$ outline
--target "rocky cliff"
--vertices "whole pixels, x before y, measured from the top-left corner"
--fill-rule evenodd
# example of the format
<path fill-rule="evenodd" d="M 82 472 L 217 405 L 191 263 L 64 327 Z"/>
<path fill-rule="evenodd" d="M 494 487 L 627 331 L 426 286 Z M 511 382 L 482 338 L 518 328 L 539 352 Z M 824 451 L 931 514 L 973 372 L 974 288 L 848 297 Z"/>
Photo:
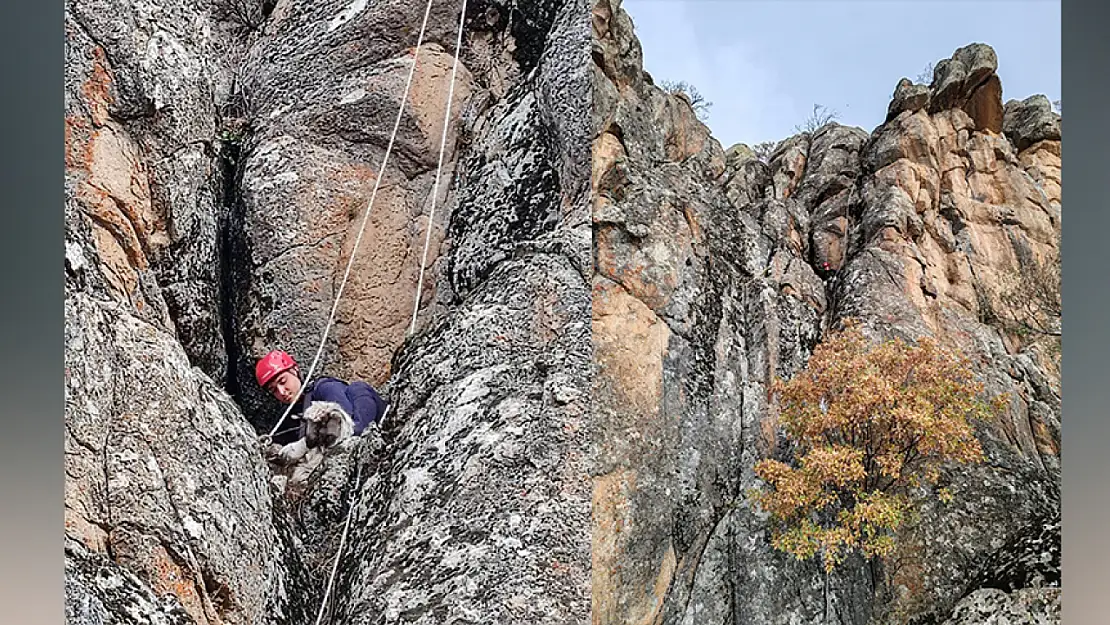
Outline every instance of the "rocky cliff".
<path fill-rule="evenodd" d="M 380 169 L 423 19 L 424 3 L 332 1 L 309 3 L 215 0 L 189 5 L 162 1 L 72 0 L 66 3 L 66 440 L 66 614 L 70 623 L 314 623 L 350 500 L 357 502 L 324 623 L 585 622 L 589 608 L 587 426 L 590 368 L 588 174 L 588 7 L 584 2 L 472 1 L 466 7 L 464 48 L 455 50 L 459 5 L 435 1 L 389 165 Z M 319 341 L 374 184 L 382 181 L 320 368 L 329 375 L 364 378 L 382 387 L 394 406 L 382 433 L 332 450 L 305 489 L 282 496 L 254 442 L 280 412 L 253 384 L 253 361 L 268 349 L 283 348 L 308 363 Z M 431 198 L 451 64 L 461 54 L 439 198 Z M 432 240 L 415 336 L 406 337 L 427 230 Z"/>
<path fill-rule="evenodd" d="M 765 162 L 741 146 L 725 151 L 681 97 L 664 94 L 644 71 L 631 22 L 615 0 L 592 2 L 581 0 L 473 0 L 466 6 L 464 46 L 454 49 L 459 6 L 436 0 L 423 46 L 415 52 L 424 6 L 408 2 L 211 0 L 188 6 L 157 0 L 69 0 L 66 5 L 65 460 L 66 615 L 70 623 L 315 623 L 349 511 L 351 524 L 323 616 L 332 623 L 581 623 L 731 623 L 907 622 L 970 625 L 1002 613 L 1013 622 L 1058 623 L 1060 388 L 1053 311 L 1035 310 L 1033 326 L 1010 315 L 1021 284 L 1038 284 L 1058 251 L 1060 216 L 1060 120 L 1043 97 L 1003 103 L 993 50 L 971 44 L 938 65 L 931 85 L 896 84 L 887 120 L 872 132 L 833 124 L 784 140 Z M 1007 413 L 978 431 L 989 461 L 944 475 L 955 501 L 924 510 L 888 561 L 850 562 L 830 577 L 769 548 L 765 517 L 744 500 L 754 464 L 780 447 L 768 383 L 798 371 L 829 328 L 850 315 L 875 337 L 935 335 L 970 354 L 991 391 L 1013 396 Z M 280 491 L 254 442 L 281 410 L 253 385 L 252 361 L 273 347 L 312 359 L 372 192 L 380 188 L 321 362 L 323 372 L 378 384 L 394 406 L 383 430 L 331 449 L 303 485 Z M 431 197 L 445 112 L 450 120 L 440 197 Z M 432 232 L 422 299 L 415 302 L 424 238 Z M 396 110 L 404 111 L 388 166 L 381 168 Z M 461 61 L 450 112 L 445 95 L 455 56 Z M 413 59 L 417 64 L 409 100 L 401 98 Z M 418 331 L 405 333 L 415 307 Z"/>
<path fill-rule="evenodd" d="M 745 145 L 723 150 L 683 97 L 664 93 L 643 69 L 640 45 L 619 0 L 593 1 L 593 336 L 597 366 L 594 388 L 598 451 L 593 498 L 593 618 L 595 623 L 729 624 L 914 622 L 984 623 L 1004 612 L 1016 622 L 1058 622 L 1060 379 L 1053 339 L 1060 327 L 1049 311 L 1036 332 L 1010 316 L 1021 284 L 1051 280 L 1060 234 L 1060 120 L 1043 96 L 1003 103 L 995 53 L 985 44 L 968 45 L 937 65 L 931 85 L 898 82 L 884 123 L 872 131 L 832 124 L 782 140 L 767 160 L 757 159 Z M 977 431 L 989 459 L 982 464 L 947 471 L 942 480 L 957 495 L 951 504 L 929 507 L 901 534 L 896 554 L 882 561 L 852 561 L 828 577 L 812 562 L 799 562 L 770 548 L 764 513 L 751 507 L 743 493 L 756 485 L 753 463 L 774 453 L 781 439 L 767 392 L 773 377 L 791 377 L 830 328 L 846 317 L 857 318 L 872 338 L 934 336 L 969 355 L 990 392 L 1012 394 L 1006 413 Z"/>

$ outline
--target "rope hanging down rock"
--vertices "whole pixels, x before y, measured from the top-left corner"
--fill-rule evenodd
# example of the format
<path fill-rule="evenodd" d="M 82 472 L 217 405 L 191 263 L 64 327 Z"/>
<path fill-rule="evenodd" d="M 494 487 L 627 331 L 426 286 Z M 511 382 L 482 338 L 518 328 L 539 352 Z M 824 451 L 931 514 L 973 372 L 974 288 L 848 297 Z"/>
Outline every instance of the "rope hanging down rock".
<path fill-rule="evenodd" d="M 405 90 L 379 175 L 377 179 L 341 284 L 336 296 L 325 332 L 308 374 L 304 379 L 310 379 L 318 363 L 336 312 L 337 306 L 348 276 L 382 177 L 397 133 L 418 59 L 433 1 L 428 0 Z M 444 118 L 438 163 L 432 194 L 432 204 L 428 222 L 423 254 L 415 297 L 413 315 L 409 330 L 409 336 L 414 332 L 434 214 L 443 162 L 447 132 L 461 47 L 466 11 L 467 0 L 462 0 L 454 58 Z M 360 502 L 362 464 L 359 462 L 343 529 L 315 623 L 321 625 L 338 570 L 339 562 L 344 549 L 353 512 Z M 272 430 L 271 435 L 277 430 L 301 395 L 302 388 Z M 391 406 L 387 406 L 381 421 L 389 414 Z"/>
<path fill-rule="evenodd" d="M 456 75 L 461 53 L 462 38 L 466 12 L 467 0 L 462 0 L 459 24 L 446 106 L 444 116 L 438 162 L 432 194 L 431 206 L 426 228 L 426 233 L 415 298 L 412 317 L 408 333 L 410 337 L 415 331 L 417 315 L 419 308 L 423 282 L 438 195 L 438 191 L 443 163 L 448 127 L 451 111 Z"/>
<path fill-rule="evenodd" d="M 361 479 L 362 465 L 360 462 L 357 467 L 355 481 L 352 492 L 348 501 L 348 509 L 338 548 L 334 559 L 329 577 L 315 623 L 315 625 L 320 625 L 334 582 L 337 573 L 339 561 L 344 548 L 348 533 L 351 519 L 358 499 L 357 495 L 361 493 Z"/>
<path fill-rule="evenodd" d="M 306 375 L 301 378 L 310 381 L 318 365 L 335 319 L 337 309 L 354 263 L 361 241 L 394 145 L 419 59 L 419 53 L 423 43 L 432 4 L 432 0 L 428 0 L 405 87 L 384 157 L 377 177 L 354 244 L 338 289 L 318 348 Z M 461 54 L 461 43 L 466 11 L 466 0 L 463 0 L 460 16 L 458 36 L 441 141 L 439 161 L 437 168 L 433 193 L 432 212 L 433 217 L 443 160 L 443 156 L 458 59 Z M 417 290 L 412 323 L 409 330 L 410 335 L 414 329 L 428 248 L 432 223 L 430 217 Z M 268 435 L 271 439 L 281 426 L 303 394 L 304 384 L 295 396 Z"/>

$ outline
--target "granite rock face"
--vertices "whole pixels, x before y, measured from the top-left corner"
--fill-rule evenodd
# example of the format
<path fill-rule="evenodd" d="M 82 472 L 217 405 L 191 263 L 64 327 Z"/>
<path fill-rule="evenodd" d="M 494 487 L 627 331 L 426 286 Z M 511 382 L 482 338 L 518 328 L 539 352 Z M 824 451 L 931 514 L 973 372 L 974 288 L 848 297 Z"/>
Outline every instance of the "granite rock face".
<path fill-rule="evenodd" d="M 808 149 L 806 137 L 779 147 L 766 170 L 754 160 L 732 159 L 737 168 L 729 169 L 724 152 L 684 103 L 666 95 L 645 78 L 629 18 L 616 3 L 598 2 L 594 5 L 595 56 L 594 229 L 595 254 L 593 335 L 596 365 L 594 397 L 599 452 L 594 473 L 594 623 L 685 622 L 735 622 L 737 608 L 752 622 L 770 622 L 781 613 L 782 588 L 798 567 L 782 566 L 738 560 L 735 554 L 759 534 L 749 512 L 732 506 L 750 480 L 750 465 L 776 442 L 760 419 L 771 374 L 785 375 L 799 366 L 820 334 L 821 315 L 827 305 L 821 281 L 807 260 L 809 216 L 795 196 Z M 819 587 L 798 589 L 820 603 Z M 774 561 L 778 556 L 764 549 L 755 557 Z M 755 200 L 735 208 L 729 197 Z M 744 595 L 743 608 L 730 600 Z"/>
<path fill-rule="evenodd" d="M 425 4 L 404 2 L 351 3 L 339 0 L 305 5 L 280 2 L 237 68 L 247 121 L 238 157 L 231 220 L 230 302 L 237 397 L 251 414 L 273 414 L 278 408 L 253 382 L 253 361 L 271 349 L 284 349 L 308 367 L 317 351 L 351 255 L 355 254 L 319 368 L 341 378 L 356 377 L 380 385 L 389 377 L 389 361 L 409 330 L 426 237 L 430 236 L 421 306 L 425 313 L 441 295 L 435 281 L 448 213 L 443 205 L 452 203 L 462 112 L 479 105 L 485 93 L 466 63 L 458 64 L 438 196 L 432 199 L 453 61 L 459 9 L 445 2 L 433 5 L 407 97 L 403 101 Z M 404 104 L 395 138 L 391 133 Z M 391 152 L 384 171 L 380 170 L 388 148 Z"/>
<path fill-rule="evenodd" d="M 1047 340 L 1014 332 L 996 319 L 1007 287 L 1060 249 L 1059 136 L 1040 132 L 1037 104 L 1011 105 L 1005 125 L 995 52 L 982 44 L 969 45 L 938 65 L 932 86 L 898 83 L 886 122 L 872 132 L 833 124 L 781 141 L 765 162 L 734 148 L 726 154 L 681 100 L 664 95 L 643 71 L 641 50 L 628 15 L 612 0 L 594 1 L 594 274 L 595 414 L 599 455 L 594 471 L 594 623 L 798 623 L 939 622 L 976 589 L 1001 588 L 1008 592 L 1059 585 L 1059 528 L 1050 520 L 1059 510 L 1060 395 L 1058 357 Z M 772 376 L 788 377 L 799 370 L 826 331 L 848 316 L 858 318 L 873 338 L 934 336 L 968 354 L 991 392 L 1012 394 L 1007 414 L 978 430 L 989 459 L 982 465 L 950 471 L 943 479 L 957 495 L 953 504 L 930 506 L 903 533 L 897 555 L 883 562 L 850 561 L 827 579 L 813 563 L 800 563 L 769 548 L 765 518 L 743 496 L 756 483 L 753 463 L 783 450 L 767 392 Z"/>
<path fill-rule="evenodd" d="M 501 623 L 585 623 L 589 617 L 589 484 L 588 480 L 590 371 L 587 202 L 588 128 L 574 106 L 554 105 L 554 90 L 588 94 L 586 8 L 585 3 L 543 4 L 553 12 L 539 37 L 552 43 L 519 60 L 521 78 L 474 120 L 480 131 L 460 157 L 456 202 L 446 217 L 448 238 L 439 283 L 454 294 L 449 304 L 396 353 L 387 392 L 396 411 L 382 428 L 388 447 L 363 481 L 352 523 L 350 550 L 340 559 L 338 579 L 345 585 L 332 608 L 335 622 L 366 623 L 496 622 Z M 519 5 L 537 20 L 547 14 Z"/>
<path fill-rule="evenodd" d="M 76 625 L 103 625 L 109 623 L 163 625 L 189 625 L 194 622 L 184 610 L 173 594 L 158 597 L 134 574 L 120 566 L 104 555 L 90 553 L 78 543 L 66 546 L 65 575 L 65 602 L 64 606 L 66 622 Z"/>
<path fill-rule="evenodd" d="M 224 0 L 184 8 L 165 4 L 75 0 L 67 4 L 66 159 L 66 459 L 67 615 L 78 623 L 315 623 L 347 513 L 353 521 L 325 611 L 335 622 L 383 623 L 494 619 L 498 622 L 585 622 L 588 617 L 588 381 L 590 373 L 588 179 L 588 11 L 584 2 L 471 2 L 450 115 L 439 195 L 432 198 L 458 22 L 458 5 L 435 2 L 387 168 L 380 170 L 413 58 L 424 7 L 402 2 L 263 3 L 247 15 Z M 379 188 L 322 363 L 322 373 L 366 379 L 382 389 L 394 406 L 382 430 L 328 449 L 290 481 L 271 473 L 254 441 L 279 412 L 253 385 L 253 359 L 272 347 L 289 350 L 308 365 L 318 342 L 377 179 Z M 431 233 L 416 335 L 406 337 L 426 234 Z"/>
<path fill-rule="evenodd" d="M 221 292 L 218 257 L 222 227 L 220 206 L 223 183 L 217 129 L 222 120 L 221 104 L 230 88 L 230 69 L 225 60 L 233 58 L 237 43 L 208 20 L 205 5 L 178 6 L 157 2 L 130 3 L 110 0 L 76 0 L 66 3 L 65 20 L 66 44 L 66 201 L 75 203 L 91 225 L 94 242 L 105 267 L 109 290 L 150 314 L 171 318 L 180 340 L 192 360 L 220 383 L 226 378 L 227 358 L 221 322 Z"/>
<path fill-rule="evenodd" d="M 1006 284 L 1057 253 L 1061 215 L 1059 118 L 1037 97 L 1003 106 L 994 50 L 975 43 L 939 64 L 931 86 L 898 83 L 884 124 L 872 132 L 832 124 L 782 141 L 765 162 L 738 148 L 726 153 L 683 98 L 665 95 L 645 73 L 631 21 L 616 0 L 487 0 L 468 3 L 465 47 L 454 51 L 457 5 L 435 2 L 388 166 L 381 166 L 414 54 L 422 7 L 398 1 L 266 2 L 235 19 L 226 0 L 183 7 L 159 1 L 71 0 L 66 6 L 66 612 L 72 623 L 312 623 L 316 618 L 346 519 L 352 520 L 325 611 L 332 623 L 408 623 L 647 623 L 1058 622 L 1060 381 L 1057 356 L 1045 343 L 997 322 Z M 926 508 L 887 563 L 850 562 L 830 577 L 769 548 L 763 515 L 745 502 L 755 461 L 778 452 L 781 441 L 767 394 L 771 379 L 795 374 L 828 329 L 851 315 L 877 337 L 934 335 L 970 354 L 991 391 L 1012 393 L 1009 412 L 979 430 L 989 462 L 945 474 L 956 501 Z M 394 406 L 382 428 L 323 452 L 284 489 L 267 467 L 254 441 L 279 411 L 253 384 L 252 360 L 271 348 L 285 348 L 307 363 L 315 351 L 373 191 L 381 182 L 322 361 L 322 372 L 374 382 Z M 454 55 L 460 55 L 438 198 L 431 198 Z M 414 299 L 427 232 L 431 232 L 422 297 Z M 418 332 L 405 334 L 415 307 Z"/>
<path fill-rule="evenodd" d="M 113 622 L 127 614 L 132 622 L 275 623 L 299 619 L 316 594 L 280 502 L 272 500 L 268 472 L 255 447 L 255 434 L 218 381 L 226 374 L 226 356 L 220 329 L 218 250 L 220 167 L 214 152 L 217 101 L 225 77 L 218 52 L 229 46 L 217 30 L 206 28 L 201 7 L 80 1 L 67 3 L 65 310 L 66 479 L 65 508 L 69 593 L 66 606 L 76 620 Z M 110 563 L 90 570 L 90 562 L 106 559 Z M 174 595 L 172 611 L 161 597 Z"/>
<path fill-rule="evenodd" d="M 976 591 L 960 602 L 944 625 L 1049 625 L 1061 622 L 1061 591 L 1057 589 L 1023 589 L 1009 594 L 997 589 L 986 589 Z"/>
<path fill-rule="evenodd" d="M 1024 150 L 1041 141 L 1061 141 L 1061 116 L 1052 110 L 1052 106 L 1046 96 L 1036 95 L 1020 101 L 1012 100 L 1005 103 L 1004 110 L 1003 131 L 1018 150 Z"/>

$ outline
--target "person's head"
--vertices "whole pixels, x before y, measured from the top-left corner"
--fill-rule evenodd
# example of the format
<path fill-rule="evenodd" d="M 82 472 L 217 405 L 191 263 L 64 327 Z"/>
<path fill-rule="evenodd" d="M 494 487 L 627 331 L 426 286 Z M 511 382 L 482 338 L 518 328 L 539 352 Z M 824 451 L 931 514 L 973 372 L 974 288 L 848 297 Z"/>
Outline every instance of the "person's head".
<path fill-rule="evenodd" d="M 260 359 L 256 365 L 256 379 L 259 384 L 279 401 L 284 404 L 292 403 L 301 388 L 301 382 L 297 365 L 294 359 L 284 351 L 275 350 Z"/>

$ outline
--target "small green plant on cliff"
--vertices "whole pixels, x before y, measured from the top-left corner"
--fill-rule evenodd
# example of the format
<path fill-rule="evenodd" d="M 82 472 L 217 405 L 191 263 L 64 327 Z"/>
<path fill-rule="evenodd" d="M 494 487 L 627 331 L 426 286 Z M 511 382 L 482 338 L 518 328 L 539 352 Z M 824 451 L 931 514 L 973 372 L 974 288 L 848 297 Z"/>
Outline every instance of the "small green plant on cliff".
<path fill-rule="evenodd" d="M 983 387 L 974 380 L 968 361 L 925 337 L 913 345 L 896 339 L 872 346 L 854 322 L 848 322 L 844 330 L 831 335 L 816 348 L 806 368 L 789 381 L 776 380 L 772 390 L 779 398 L 781 422 L 794 453 L 791 463 L 766 458 L 754 467 L 765 486 L 748 494 L 771 518 L 773 547 L 804 560 L 819 555 L 827 572 L 855 551 L 869 558 L 892 553 L 895 534 L 926 496 L 948 501 L 952 497 L 946 489 L 934 489 L 942 467 L 948 462 L 972 463 L 984 457 L 970 420 L 984 419 L 1002 408 L 1003 397 L 991 402 L 982 400 Z"/>
<path fill-rule="evenodd" d="M 678 82 L 670 81 L 662 81 L 660 87 L 670 95 L 685 97 L 695 112 L 699 120 L 706 121 L 709 109 L 712 107 L 712 102 L 707 101 L 694 86 L 687 82 L 683 81 Z"/>

